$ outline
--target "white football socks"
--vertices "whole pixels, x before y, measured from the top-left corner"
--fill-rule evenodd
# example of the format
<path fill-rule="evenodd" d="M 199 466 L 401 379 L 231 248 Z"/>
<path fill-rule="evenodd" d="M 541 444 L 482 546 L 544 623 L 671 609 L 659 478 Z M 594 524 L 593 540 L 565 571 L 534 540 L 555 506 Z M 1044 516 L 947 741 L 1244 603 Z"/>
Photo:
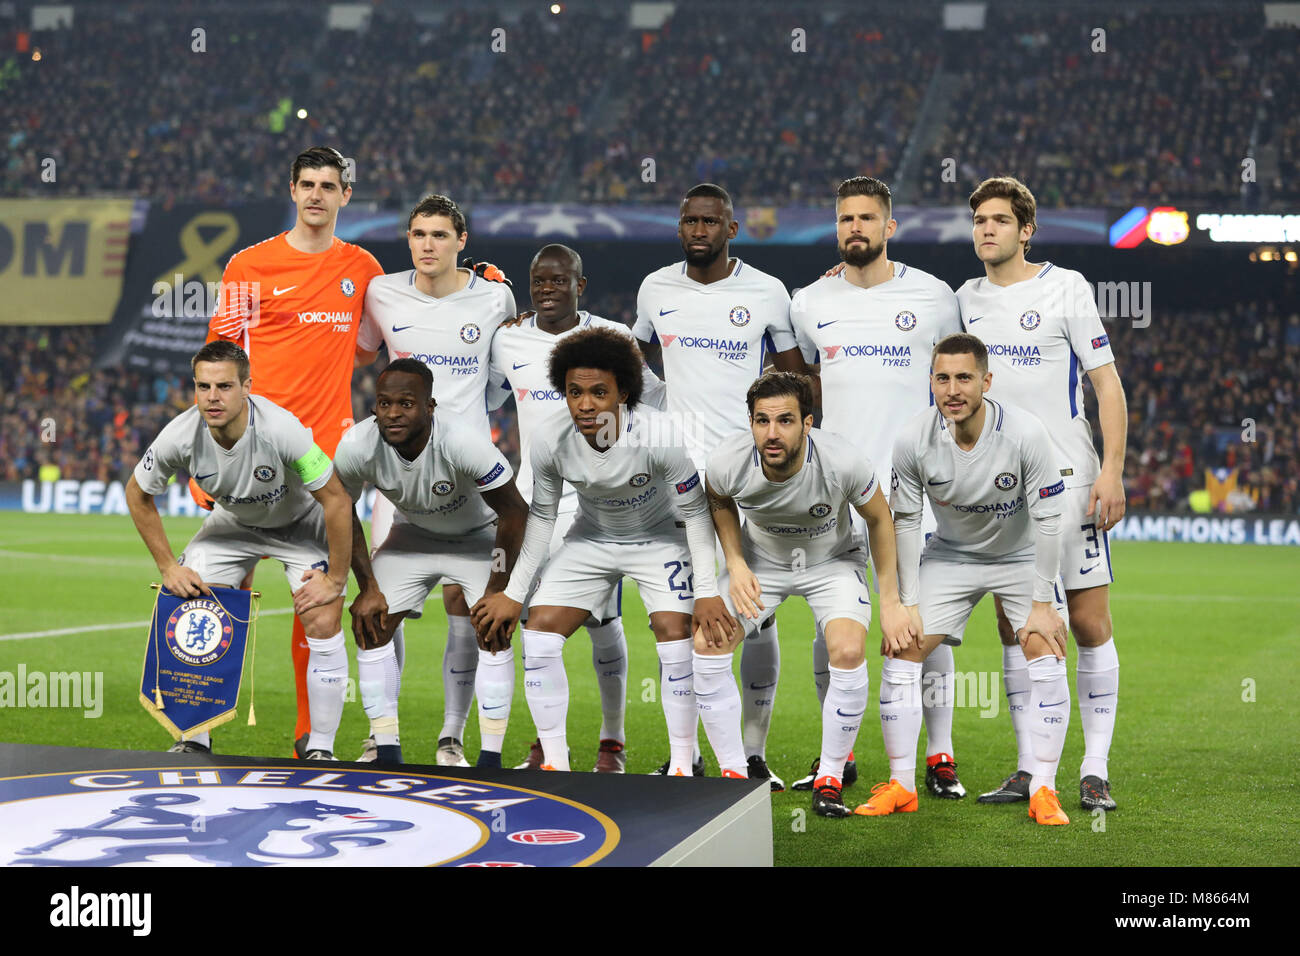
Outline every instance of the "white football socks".
<path fill-rule="evenodd" d="M 732 670 L 733 654 L 702 655 L 695 651 L 693 655 L 694 681 L 693 688 L 699 711 L 699 717 L 722 771 L 731 771 L 747 777 L 746 755 L 742 740 L 740 716 L 741 699 Z"/>
<path fill-rule="evenodd" d="M 450 737 L 463 741 L 465 728 L 474 694 L 475 674 L 479 657 L 475 633 L 470 617 L 448 615 L 448 635 L 442 663 L 444 695 L 444 722 L 438 738 Z"/>
<path fill-rule="evenodd" d="M 829 674 L 828 688 L 822 707 L 822 737 L 820 761 L 817 777 L 830 776 L 842 783 L 844 766 L 849 754 L 853 750 L 864 712 L 868 704 L 869 694 L 868 670 L 865 662 L 852 669 L 842 669 L 828 666 Z"/>
<path fill-rule="evenodd" d="M 1017 770 L 1029 771 L 1033 761 L 1033 746 L 1028 727 L 1029 719 L 1026 709 L 1029 703 L 1030 679 L 1023 650 L 1019 644 L 1002 645 L 1003 659 L 1003 680 L 1010 715 L 1018 749 Z"/>
<path fill-rule="evenodd" d="M 400 674 L 394 647 L 391 642 L 378 648 L 358 649 L 356 657 L 358 668 L 358 687 L 364 711 L 370 722 L 370 732 L 377 746 L 394 746 L 399 744 L 398 715 L 398 705 Z"/>
<path fill-rule="evenodd" d="M 1055 791 L 1055 777 L 1064 744 L 1069 721 L 1070 703 L 1066 664 L 1049 654 L 1028 662 L 1027 669 L 1031 684 L 1027 709 L 1029 713 L 1033 752 L 1033 762 L 1031 766 L 1030 795 L 1036 794 L 1039 788 L 1045 786 Z"/>
<path fill-rule="evenodd" d="M 921 695 L 921 679 L 923 664 L 919 662 L 886 658 L 883 663 L 879 706 L 885 750 L 890 763 L 890 777 L 912 793 L 916 793 L 916 755 L 922 718 Z"/>
<path fill-rule="evenodd" d="M 764 756 L 770 727 L 780 667 L 780 653 L 777 624 L 773 616 L 769 627 L 760 627 L 742 642 L 740 668 L 744 748 L 746 756 Z"/>
<path fill-rule="evenodd" d="M 399 678 L 404 669 L 405 653 L 404 630 L 405 618 L 403 621 L 399 622 L 393 634 L 391 644 L 394 650 L 394 655 L 397 663 Z"/>
<path fill-rule="evenodd" d="M 341 630 L 330 638 L 320 639 L 307 638 L 309 649 L 307 685 L 311 730 L 306 749 L 333 752 L 335 737 L 342 715 L 349 671 L 349 664 L 343 632 Z"/>
<path fill-rule="evenodd" d="M 569 690 L 562 656 L 565 639 L 557 633 L 536 631 L 525 628 L 522 632 L 523 650 L 525 661 L 525 697 L 544 752 L 544 763 L 558 770 L 570 770 L 569 765 L 566 729 Z"/>
<path fill-rule="evenodd" d="M 621 617 L 604 624 L 587 627 L 592 643 L 592 659 L 596 674 L 601 702 L 602 721 L 599 739 L 624 741 L 624 719 L 626 707 L 626 688 L 628 668 L 628 651 Z"/>
<path fill-rule="evenodd" d="M 829 685 L 829 654 L 826 644 L 824 632 L 819 624 L 816 628 L 813 646 L 813 673 L 819 706 L 824 704 Z"/>
<path fill-rule="evenodd" d="M 481 750 L 500 754 L 508 725 L 515 683 L 514 649 L 510 647 L 494 653 L 479 649 L 475 684 L 481 740 Z"/>
<path fill-rule="evenodd" d="M 954 677 L 955 665 L 952 647 L 941 642 L 923 662 L 922 691 L 923 718 L 927 736 L 927 757 L 939 754 L 953 755 L 952 733 L 954 702 Z"/>
<path fill-rule="evenodd" d="M 1094 775 L 1108 781 L 1108 754 L 1111 746 L 1116 716 L 1119 664 L 1114 638 L 1097 647 L 1077 646 L 1076 689 L 1084 738 L 1085 752 L 1079 777 Z"/>
<path fill-rule="evenodd" d="M 668 775 L 692 775 L 692 760 L 699 721 L 699 713 L 693 690 L 693 643 L 691 639 L 657 643 L 656 648 L 661 667 L 661 703 L 664 711 L 670 746 Z"/>

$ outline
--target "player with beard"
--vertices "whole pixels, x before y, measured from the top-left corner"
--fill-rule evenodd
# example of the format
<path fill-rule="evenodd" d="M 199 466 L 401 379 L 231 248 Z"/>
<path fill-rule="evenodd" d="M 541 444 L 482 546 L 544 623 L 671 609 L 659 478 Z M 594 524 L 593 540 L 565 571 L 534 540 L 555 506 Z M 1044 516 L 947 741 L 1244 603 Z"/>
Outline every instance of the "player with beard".
<path fill-rule="evenodd" d="M 864 452 L 882 474 L 889 475 L 894 440 L 906 420 L 933 404 L 928 383 L 930 351 L 941 338 L 962 330 L 955 295 L 946 283 L 923 271 L 889 258 L 887 244 L 896 229 L 889 185 L 871 177 L 855 177 L 841 182 L 836 195 L 837 244 L 843 265 L 793 295 L 791 321 L 804 356 L 820 368 L 822 431 L 838 433 Z M 952 739 L 954 662 L 952 648 L 945 643 L 935 648 L 925 662 L 923 707 L 927 737 L 926 787 L 936 797 L 959 800 L 966 792 L 957 776 Z M 813 646 L 815 680 L 819 699 L 825 699 L 831 671 L 824 637 L 819 630 Z M 793 785 L 797 789 L 811 789 L 820 774 L 815 762 L 810 773 Z M 843 774 L 846 785 L 856 781 L 856 765 L 851 760 Z M 923 532 L 933 531 L 935 521 L 927 506 Z"/>
<path fill-rule="evenodd" d="M 554 420 L 568 420 L 568 410 L 563 394 L 552 387 L 549 377 L 549 357 L 556 346 L 570 335 L 587 328 L 607 328 L 632 338 L 625 325 L 577 309 L 587 283 L 580 256 L 568 246 L 554 244 L 543 247 L 535 256 L 530 267 L 530 290 L 533 310 L 499 328 L 491 346 L 489 404 L 496 407 L 512 394 L 515 399 L 520 443 L 520 465 L 517 482 L 523 496 L 532 496 L 531 452 L 535 436 Z M 594 771 L 614 773 L 625 772 L 624 716 L 626 707 L 627 649 L 621 614 L 621 588 L 614 588 L 585 624 L 592 641 L 592 660 L 600 692 L 602 721 Z M 577 516 L 578 500 L 572 486 L 565 485 L 550 549 L 554 555 Z M 663 408 L 664 384 L 644 365 L 642 403 Z M 540 739 L 535 740 L 521 769 L 538 769 L 545 761 Z"/>
<path fill-rule="evenodd" d="M 855 536 L 849 512 L 856 511 L 866 524 L 878 566 L 883 634 L 889 647 L 905 647 L 922 636 L 913 630 L 898 596 L 893 521 L 871 462 L 843 437 L 814 428 L 812 387 L 806 376 L 771 371 L 753 383 L 747 393 L 751 432 L 732 435 L 709 455 L 707 493 L 714 524 L 726 557 L 726 572 L 717 587 L 747 632 L 791 594 L 805 598 L 830 649 L 830 685 L 822 705 L 822 746 L 812 808 L 819 815 L 840 818 L 851 814 L 842 801 L 843 771 L 868 703 L 868 676 L 864 653 L 872 606 L 865 578 L 866 556 Z M 723 767 L 744 766 L 739 719 L 739 695 L 732 675 L 731 654 L 741 635 L 722 643 L 701 631 L 696 637 L 694 666 L 696 698 L 709 739 Z M 738 508 L 748 516 L 742 530 Z"/>
<path fill-rule="evenodd" d="M 702 473 L 708 453 L 729 435 L 743 430 L 748 417 L 744 397 L 750 384 L 761 375 L 769 350 L 776 370 L 807 373 L 790 324 L 788 292 L 780 281 L 729 255 L 729 242 L 738 232 L 731 199 L 722 187 L 705 183 L 689 189 L 680 207 L 678 236 L 686 259 L 650 274 L 639 287 L 635 332 L 651 364 L 661 361 L 668 392 L 668 408 L 673 425 L 681 429 L 692 458 Z M 768 778 L 774 791 L 784 790 L 784 783 L 768 769 L 765 751 L 779 674 L 780 656 L 775 616 L 745 639 L 740 668 L 745 748 L 750 778 Z M 702 759 L 694 765 L 703 774 Z"/>

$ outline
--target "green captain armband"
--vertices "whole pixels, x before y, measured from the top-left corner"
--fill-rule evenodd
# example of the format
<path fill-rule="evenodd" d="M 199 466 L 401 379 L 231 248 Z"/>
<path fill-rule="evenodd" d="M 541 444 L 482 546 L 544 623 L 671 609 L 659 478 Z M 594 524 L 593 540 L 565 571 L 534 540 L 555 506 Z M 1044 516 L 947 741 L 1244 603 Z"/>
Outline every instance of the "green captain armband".
<path fill-rule="evenodd" d="M 319 479 L 328 472 L 332 465 L 331 459 L 314 443 L 309 452 L 292 463 L 292 467 L 304 484 L 308 485 Z"/>

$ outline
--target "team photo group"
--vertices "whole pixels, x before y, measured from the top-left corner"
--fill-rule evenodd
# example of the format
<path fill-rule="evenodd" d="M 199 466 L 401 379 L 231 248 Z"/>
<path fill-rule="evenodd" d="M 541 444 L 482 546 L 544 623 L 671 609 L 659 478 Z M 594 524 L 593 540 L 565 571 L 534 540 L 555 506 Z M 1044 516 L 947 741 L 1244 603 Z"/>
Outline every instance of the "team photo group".
<path fill-rule="evenodd" d="M 840 264 L 820 276 L 774 278 L 730 254 L 739 227 L 728 192 L 707 182 L 685 192 L 677 227 L 684 260 L 645 270 L 632 329 L 583 308 L 587 280 L 578 250 L 549 243 L 531 258 L 526 308 L 498 267 L 466 258 L 467 220 L 452 198 L 426 196 L 407 218 L 411 269 L 386 275 L 373 254 L 334 235 L 351 192 L 349 163 L 334 148 L 312 147 L 289 170 L 295 225 L 230 257 L 206 343 L 193 357 L 194 405 L 165 426 L 142 456 L 126 489 L 131 516 L 170 593 L 188 599 L 221 587 L 249 587 L 263 558 L 281 564 L 293 597 L 298 756 L 402 764 L 398 711 L 406 652 L 404 626 L 439 589 L 447 617 L 437 764 L 466 767 L 465 730 L 475 700 L 481 745 L 475 764 L 563 771 L 625 772 L 628 657 L 622 582 L 634 582 L 654 639 L 667 740 L 636 740 L 642 751 L 662 747 L 661 775 L 702 776 L 706 744 L 723 776 L 788 785 L 767 764 L 766 745 L 781 668 L 776 612 L 784 600 L 806 601 L 816 625 L 807 635 L 822 725 L 804 727 L 812 769 L 788 786 L 810 792 L 813 812 L 826 818 L 915 812 L 926 799 L 964 799 L 953 742 L 955 654 L 976 604 L 993 595 L 1010 723 L 1001 785 L 977 798 L 980 803 L 1024 803 L 1037 825 L 1069 824 L 1057 779 L 1062 759 L 1079 758 L 1079 807 L 1090 812 L 1114 809 L 1108 770 L 1120 675 L 1108 598 L 1113 576 L 1107 533 L 1125 514 L 1126 399 L 1090 286 L 1078 271 L 1027 258 L 1037 226 L 1032 189 L 1013 177 L 987 178 L 970 196 L 973 277 L 959 288 L 888 256 L 895 223 L 888 184 L 863 176 L 843 180 L 833 199 Z M 565 645 L 580 630 L 588 636 L 602 714 L 598 737 L 570 750 Z M 178 477 L 210 514 L 180 553 L 174 553 L 153 499 Z M 351 676 L 371 732 L 359 757 L 335 752 Z M 521 460 L 517 472 L 494 442 L 488 413 L 514 398 Z M 352 374 L 384 352 L 369 418 L 353 423 Z M 880 735 L 858 735 L 871 703 L 868 659 L 877 656 Z M 855 746 L 879 781 L 856 807 L 844 801 L 859 772 Z M 205 731 L 178 740 L 174 752 L 221 752 Z M 350 574 L 356 581 L 349 610 L 357 673 L 351 675 L 343 615 Z M 1076 700 L 1085 752 L 1063 754 Z M 1085 412 L 1084 378 L 1095 395 L 1101 455 Z M 367 486 L 376 489 L 368 523 L 358 510 Z M 1071 635 L 1078 661 L 1072 686 L 1065 665 Z M 510 715 L 519 679 L 529 713 Z M 874 605 L 881 641 L 867 646 Z"/>

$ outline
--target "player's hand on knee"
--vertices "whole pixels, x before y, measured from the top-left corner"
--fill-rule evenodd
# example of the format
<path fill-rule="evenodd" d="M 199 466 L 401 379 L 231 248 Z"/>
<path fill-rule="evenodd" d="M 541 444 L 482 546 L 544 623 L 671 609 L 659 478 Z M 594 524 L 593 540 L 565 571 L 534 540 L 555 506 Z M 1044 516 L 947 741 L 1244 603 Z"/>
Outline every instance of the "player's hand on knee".
<path fill-rule="evenodd" d="M 388 606 L 383 594 L 376 586 L 362 591 L 353 602 L 349 609 L 352 620 L 354 637 L 359 648 L 364 649 L 373 649 L 386 645 L 391 639 L 388 626 Z"/>
<path fill-rule="evenodd" d="M 739 629 L 738 624 L 727 609 L 726 605 L 721 597 L 696 598 L 692 623 L 693 631 L 702 632 L 706 646 L 721 648 L 728 646 L 735 638 Z"/>
<path fill-rule="evenodd" d="M 886 656 L 891 657 L 919 643 L 921 638 L 919 615 L 914 608 L 908 609 L 899 604 L 881 606 L 881 625 L 883 637 L 883 644 L 887 647 L 889 652 Z M 909 609 L 914 613 L 909 616 Z"/>
<path fill-rule="evenodd" d="M 513 633 L 514 627 L 522 610 L 522 604 L 510 599 L 503 591 L 483 596 L 470 610 L 471 621 L 480 640 L 486 640 L 504 628 L 507 634 Z"/>
<path fill-rule="evenodd" d="M 346 581 L 342 586 L 325 572 L 316 568 L 311 568 L 302 576 L 303 586 L 293 592 L 294 610 L 299 615 L 314 608 L 328 605 L 342 598 L 346 589 Z"/>
<path fill-rule="evenodd" d="M 481 649 L 493 654 L 506 650 L 510 647 L 515 624 L 512 621 L 508 628 L 499 629 L 486 635 L 476 635 L 476 641 Z"/>
<path fill-rule="evenodd" d="M 756 620 L 765 608 L 761 601 L 762 590 L 757 578 L 747 566 L 741 565 L 732 571 L 730 578 L 730 594 L 738 613 L 750 619 Z"/>
<path fill-rule="evenodd" d="M 1038 634 L 1045 640 L 1054 656 L 1063 661 L 1066 657 L 1066 629 L 1063 619 L 1051 604 L 1046 602 L 1035 602 L 1025 625 L 1016 634 L 1018 641 L 1024 648 L 1030 634 Z"/>
<path fill-rule="evenodd" d="M 212 593 L 210 589 L 203 581 L 198 573 L 192 569 L 179 564 L 174 564 L 163 572 L 163 586 L 173 595 L 186 598 L 196 597 L 202 594 L 212 597 Z"/>

